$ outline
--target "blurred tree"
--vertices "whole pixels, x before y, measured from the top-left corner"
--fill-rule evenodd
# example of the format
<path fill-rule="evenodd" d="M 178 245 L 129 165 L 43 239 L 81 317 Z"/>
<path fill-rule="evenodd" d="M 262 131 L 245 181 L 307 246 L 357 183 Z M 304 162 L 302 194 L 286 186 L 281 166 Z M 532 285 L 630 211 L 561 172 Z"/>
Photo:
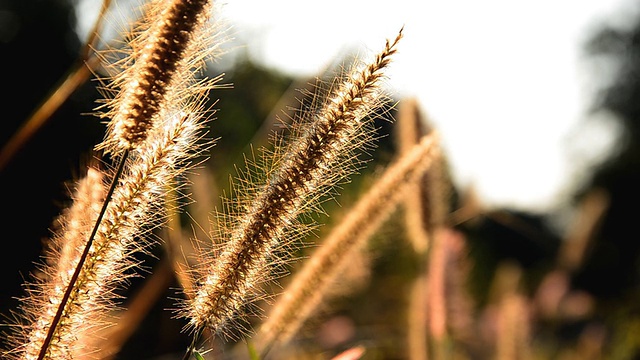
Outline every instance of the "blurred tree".
<path fill-rule="evenodd" d="M 601 188 L 606 190 L 610 197 L 610 206 L 594 242 L 591 255 L 575 279 L 576 285 L 589 291 L 603 300 L 623 299 L 629 296 L 637 298 L 640 281 L 640 229 L 637 225 L 637 207 L 640 202 L 640 114 L 640 16 L 633 26 L 627 29 L 612 27 L 605 27 L 594 35 L 586 45 L 587 52 L 592 56 L 604 56 L 614 60 L 610 63 L 619 66 L 613 79 L 596 79 L 608 84 L 601 88 L 592 108 L 593 112 L 608 112 L 614 115 L 614 121 L 619 121 L 623 128 L 618 151 L 606 162 L 595 169 L 589 181 L 576 195 L 578 199 L 592 188 Z"/>
<path fill-rule="evenodd" d="M 592 113 L 602 112 L 612 115 L 611 119 L 623 126 L 616 151 L 608 160 L 595 168 L 588 181 L 575 195 L 575 199 L 581 199 L 592 189 L 604 189 L 609 195 L 609 206 L 595 234 L 583 265 L 573 277 L 573 286 L 588 291 L 597 299 L 596 318 L 610 326 L 610 336 L 619 338 L 610 345 L 615 358 L 640 358 L 640 340 L 635 331 L 629 329 L 639 323 L 640 307 L 640 230 L 638 226 L 637 207 L 640 201 L 640 107 L 640 14 L 637 7 L 629 9 L 628 14 L 637 14 L 630 27 L 604 26 L 591 37 L 585 46 L 586 53 L 594 59 L 604 59 L 606 64 L 615 68 L 613 78 L 598 78 L 597 74 L 591 75 L 601 84 L 591 108 Z"/>

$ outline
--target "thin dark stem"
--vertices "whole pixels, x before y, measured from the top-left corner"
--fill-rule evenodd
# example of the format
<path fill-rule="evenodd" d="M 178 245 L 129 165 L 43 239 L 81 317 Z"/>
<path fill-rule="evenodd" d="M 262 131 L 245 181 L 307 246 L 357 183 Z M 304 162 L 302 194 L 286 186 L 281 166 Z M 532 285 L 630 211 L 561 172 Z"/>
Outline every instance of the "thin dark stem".
<path fill-rule="evenodd" d="M 193 338 L 191 343 L 187 349 L 184 356 L 183 356 L 182 360 L 187 360 L 190 358 L 194 351 L 201 336 L 204 331 L 204 328 L 200 328 L 194 333 Z"/>
<path fill-rule="evenodd" d="M 97 43 L 96 42 L 99 30 L 100 30 L 103 24 L 105 19 L 105 15 L 107 11 L 110 6 L 111 0 L 103 0 L 99 14 L 96 21 L 88 35 L 88 38 L 84 47 L 82 50 L 81 59 L 87 61 L 90 57 L 92 52 L 94 52 L 97 47 Z"/>
<path fill-rule="evenodd" d="M 271 341 L 263 347 L 260 352 L 259 359 L 266 359 L 266 357 L 271 350 L 275 344 L 275 341 Z"/>
<path fill-rule="evenodd" d="M 101 211 L 95 223 L 91 234 L 76 267 L 75 271 L 67 286 L 66 290 L 50 326 L 45 339 L 38 356 L 38 360 L 43 360 L 45 357 L 57 327 L 62 317 L 63 312 L 70 297 L 73 289 L 87 258 L 96 234 L 111 198 L 116 187 L 119 179 L 123 171 L 126 160 L 128 156 L 128 150 L 125 150 L 120 160 L 112 181 L 107 195 L 102 206 Z"/>

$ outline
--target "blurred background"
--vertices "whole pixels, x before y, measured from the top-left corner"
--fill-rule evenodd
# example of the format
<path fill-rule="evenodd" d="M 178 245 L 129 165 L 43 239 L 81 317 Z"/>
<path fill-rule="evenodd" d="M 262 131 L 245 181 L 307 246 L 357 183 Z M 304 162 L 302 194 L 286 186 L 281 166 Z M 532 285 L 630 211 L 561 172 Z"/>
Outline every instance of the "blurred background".
<path fill-rule="evenodd" d="M 553 308 L 531 322 L 531 343 L 544 358 L 562 358 L 585 351 L 595 358 L 636 359 L 640 353 L 640 316 L 639 311 L 640 251 L 635 205 L 639 203 L 640 159 L 640 4 L 632 1 L 447 1 L 327 1 L 317 2 L 228 0 L 220 17 L 231 25 L 225 55 L 208 67 L 211 74 L 225 73 L 224 82 L 234 86 L 211 94 L 219 102 L 210 135 L 220 138 L 208 162 L 215 184 L 224 184 L 234 164 L 240 163 L 249 143 L 259 142 L 277 114 L 295 102 L 296 90 L 352 56 L 376 51 L 403 26 L 405 34 L 389 72 L 388 89 L 396 102 L 415 98 L 425 121 L 440 132 L 455 193 L 451 200 L 456 219 L 452 225 L 465 236 L 468 256 L 473 265 L 467 280 L 478 322 L 486 314 L 499 273 L 520 273 L 523 294 L 532 302 L 549 285 L 558 299 Z M 81 63 L 103 3 L 99 0 L 0 0 L 0 60 L 4 90 L 1 99 L 0 143 L 4 146 L 0 166 L 0 197 L 6 207 L 1 218 L 6 246 L 1 270 L 0 313 L 7 315 L 16 307 L 23 280 L 33 270 L 53 220 L 67 200 L 67 185 L 81 173 L 93 146 L 103 138 L 104 125 L 91 115 L 100 96 L 93 75 L 72 72 Z M 376 340 L 377 358 L 407 358 L 402 346 L 403 320 L 397 318 L 404 299 L 392 299 L 388 288 L 405 295 L 416 269 L 410 250 L 402 241 L 388 241 L 401 222 L 396 220 L 376 236 L 370 280 L 358 293 L 335 303 L 332 314 L 346 317 L 357 330 L 348 339 L 326 348 L 334 350 L 360 340 Z M 156 358 L 183 349 L 189 339 L 178 332 L 182 325 L 163 309 L 173 307 L 169 287 L 123 350 L 121 358 Z M 120 1 L 111 3 L 97 43 L 98 48 L 116 38 L 137 2 Z M 373 159 L 383 165 L 395 154 L 394 136 L 382 138 Z M 17 148 L 7 151 L 27 119 L 40 116 L 43 120 Z M 57 91 L 58 105 L 44 102 L 67 78 L 77 85 L 67 96 Z M 461 351 L 483 358 L 485 348 L 460 338 Z M 348 186 L 343 193 L 345 205 L 358 196 Z M 217 188 L 202 206 L 215 207 Z M 394 133 L 393 125 L 381 123 L 381 133 Z M 320 331 L 308 336 L 319 341 Z M 36 112 L 45 103 L 49 111 Z"/>

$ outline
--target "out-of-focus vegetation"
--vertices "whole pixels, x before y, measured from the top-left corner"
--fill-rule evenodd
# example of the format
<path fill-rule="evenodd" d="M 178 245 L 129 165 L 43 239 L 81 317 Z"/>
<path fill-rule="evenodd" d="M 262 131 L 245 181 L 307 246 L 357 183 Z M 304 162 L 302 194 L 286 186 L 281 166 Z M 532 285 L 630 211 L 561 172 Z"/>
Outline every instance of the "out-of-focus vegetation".
<path fill-rule="evenodd" d="M 593 105 L 593 111 L 611 111 L 624 127 L 624 142 L 615 156 L 597 168 L 574 196 L 577 215 L 561 234 L 548 224 L 556 214 L 528 214 L 506 209 L 487 211 L 475 205 L 467 189 L 457 189 L 450 202 L 454 211 L 450 225 L 464 236 L 468 266 L 465 287 L 469 292 L 471 313 L 451 315 L 467 316 L 468 332 L 462 335 L 450 324 L 445 340 L 430 341 L 432 354 L 462 358 L 491 358 L 501 350 L 501 341 L 521 341 L 517 338 L 501 340 L 500 316 L 514 321 L 514 328 L 526 328 L 517 358 L 600 359 L 634 359 L 640 355 L 640 245 L 635 206 L 640 203 L 640 76 L 640 21 L 627 31 L 604 27 L 584 48 L 594 56 L 615 57 L 621 66 L 614 79 L 602 79 L 607 86 Z M 101 140 L 105 126 L 96 118 L 82 114 L 91 113 L 98 95 L 95 81 L 87 81 L 62 105 L 0 172 L 0 190 L 5 208 L 2 218 L 6 248 L 1 270 L 3 274 L 0 309 L 5 315 L 17 305 L 13 297 L 20 295 L 23 276 L 32 271 L 52 222 L 66 200 L 65 182 L 74 179 L 96 143 Z M 406 342 L 408 301 L 413 279 L 420 274 L 421 261 L 412 251 L 403 225 L 401 208 L 372 239 L 366 263 L 372 267 L 362 273 L 362 283 L 345 296 L 337 297 L 306 326 L 292 347 L 313 352 L 336 352 L 364 343 L 368 358 L 401 359 L 410 357 Z M 73 65 L 82 49 L 74 29 L 73 3 L 61 0 L 4 1 L 0 2 L 0 57 L 3 85 L 0 143 L 5 143 Z M 306 79 L 293 79 L 257 66 L 241 55 L 223 81 L 234 87 L 215 91 L 217 114 L 211 125 L 211 136 L 220 138 L 202 172 L 210 171 L 211 206 L 218 200 L 213 195 L 225 189 L 228 174 L 253 144 L 260 144 L 274 127 L 266 124 L 288 105 L 296 105 L 294 88 L 306 86 Z M 118 358 L 159 358 L 167 354 L 180 354 L 190 340 L 170 311 L 178 284 L 172 279 Z M 358 186 L 372 181 L 366 177 L 391 158 L 395 147 L 392 136 L 379 139 L 379 148 L 367 169 L 343 189 L 339 202 L 346 207 L 358 198 Z M 327 227 L 340 216 L 340 208 L 327 203 Z M 136 280 L 128 292 L 135 293 L 144 281 Z M 522 317 L 509 318 L 511 304 Z M 380 123 L 386 133 L 395 131 L 391 124 Z M 518 301 L 507 303 L 508 295 L 516 293 Z M 147 259 L 149 268 L 156 265 L 156 259 Z"/>

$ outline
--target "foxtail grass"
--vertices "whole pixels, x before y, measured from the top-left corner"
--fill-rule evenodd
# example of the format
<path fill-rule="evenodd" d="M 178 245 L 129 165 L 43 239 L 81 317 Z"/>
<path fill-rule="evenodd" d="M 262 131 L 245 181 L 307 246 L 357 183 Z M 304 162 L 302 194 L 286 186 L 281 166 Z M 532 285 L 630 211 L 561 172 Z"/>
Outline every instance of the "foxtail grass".
<path fill-rule="evenodd" d="M 450 358 L 456 349 L 452 349 L 451 343 L 464 344 L 468 342 L 473 335 L 472 331 L 474 306 L 467 288 L 467 281 L 469 269 L 469 262 L 467 251 L 466 236 L 454 229 L 446 227 L 441 227 L 434 231 L 433 243 L 430 250 L 426 283 L 427 288 L 425 301 L 427 310 L 428 338 L 430 342 L 430 352 L 436 360 Z"/>
<path fill-rule="evenodd" d="M 273 279 L 274 270 L 287 261 L 290 246 L 310 228 L 308 224 L 300 223 L 302 217 L 318 210 L 322 197 L 328 195 L 338 183 L 348 178 L 358 166 L 357 152 L 372 141 L 372 117 L 387 98 L 383 90 L 385 74 L 402 36 L 401 30 L 397 37 L 387 42 L 382 51 L 367 63 L 354 64 L 343 78 L 334 84 L 326 98 L 318 98 L 318 108 L 301 110 L 288 138 L 274 140 L 274 153 L 266 154 L 263 163 L 241 175 L 240 183 L 235 190 L 238 195 L 230 201 L 229 209 L 222 220 L 224 230 L 217 235 L 224 239 L 222 252 L 215 254 L 202 254 L 202 268 L 198 269 L 197 289 L 181 307 L 180 316 L 187 318 L 196 341 L 201 330 L 208 327 L 215 334 L 225 335 L 225 327 L 241 318 L 248 304 L 261 297 L 264 283 Z M 264 181 L 256 182 L 262 170 L 264 174 Z"/>
<path fill-rule="evenodd" d="M 451 212 L 452 187 L 437 133 L 421 113 L 416 99 L 400 99 L 398 156 L 353 207 L 341 214 L 309 257 L 302 259 L 299 250 L 311 244 L 325 210 L 324 203 L 340 195 L 341 187 L 366 166 L 368 153 L 376 144 L 374 120 L 388 116 L 391 105 L 383 82 L 404 30 L 368 60 L 359 59 L 332 79 L 323 75 L 289 118 L 274 127 L 272 112 L 250 142 L 260 150 L 247 155 L 246 165 L 231 182 L 230 194 L 223 194 L 222 209 L 209 213 L 218 190 L 204 176 L 192 177 L 214 143 L 208 138 L 207 125 L 214 113 L 209 95 L 222 78 L 205 76 L 205 64 L 220 56 L 226 27 L 216 16 L 219 5 L 211 0 L 150 0 L 139 9 L 140 17 L 122 34 L 123 45 L 97 50 L 98 33 L 91 34 L 83 55 L 86 67 L 76 67 L 0 152 L 0 169 L 79 85 L 95 74 L 102 97 L 93 113 L 106 124 L 104 139 L 92 149 L 93 160 L 81 169 L 69 193 L 69 202 L 54 221 L 40 260 L 25 284 L 25 291 L 9 327 L 8 348 L 1 353 L 2 359 L 114 359 L 173 280 L 180 287 L 174 315 L 181 323 L 174 329 L 189 342 L 184 358 L 215 357 L 217 350 L 226 350 L 226 341 L 244 335 L 252 359 L 287 352 L 293 339 L 336 296 L 353 295 L 364 288 L 350 281 L 362 271 L 377 275 L 366 246 L 399 206 L 404 208 L 406 236 L 419 263 L 403 263 L 394 270 L 415 274 L 411 297 L 399 312 L 410 316 L 405 331 L 408 349 L 401 349 L 411 360 L 490 357 L 497 359 L 526 359 L 551 350 L 533 348 L 537 320 L 556 324 L 585 322 L 597 309 L 596 296 L 577 289 L 602 221 L 607 214 L 610 195 L 598 191 L 588 194 L 552 266 L 528 298 L 523 288 L 523 274 L 518 266 L 500 268 L 483 317 L 474 318 L 464 282 L 469 278 L 465 236 L 452 226 L 471 227 L 486 217 L 535 238 L 538 230 L 505 211 L 488 212 L 472 191 L 457 211 Z M 640 322 L 632 317 L 611 331 L 602 324 L 582 327 L 575 348 L 558 357 L 604 358 L 605 343 L 620 332 L 623 340 L 611 342 L 612 354 L 637 350 L 637 339 L 631 339 Z M 372 346 L 347 343 L 371 329 L 351 328 L 343 343 L 318 341 L 317 345 L 335 348 L 334 360 L 379 355 Z M 144 258 L 156 257 L 159 249 L 162 257 L 135 295 L 123 298 L 133 278 L 142 275 Z M 283 292 L 277 281 L 295 260 L 301 260 Z M 223 347 L 202 351 L 196 348 L 204 337 L 225 343 Z M 192 211 L 190 225 L 182 222 L 183 210 Z M 187 244 L 189 225 L 197 241 Z M 193 195 L 199 199 L 194 207 L 185 206 Z M 270 143 L 264 134 L 278 126 Z M 378 290 L 375 276 L 365 279 Z M 103 1 L 103 13 L 111 2 Z"/>
<path fill-rule="evenodd" d="M 409 356 L 413 360 L 426 359 L 431 352 L 437 358 L 443 348 L 447 314 L 451 307 L 452 300 L 447 293 L 458 293 L 457 286 L 445 286 L 459 270 L 454 261 L 449 261 L 458 255 L 451 248 L 448 238 L 453 230 L 449 228 L 450 205 L 452 194 L 452 186 L 448 177 L 446 159 L 441 150 L 438 156 L 433 158 L 429 170 L 418 180 L 412 183 L 403 202 L 406 235 L 418 259 L 418 273 L 414 280 L 411 295 L 409 299 L 407 340 Z M 420 138 L 433 131 L 434 127 L 429 118 L 424 116 L 416 98 L 403 99 L 400 105 L 396 142 L 400 153 L 409 151 Z M 432 312 L 434 306 L 440 308 Z M 432 340 L 431 347 L 428 340 Z"/>
<path fill-rule="evenodd" d="M 339 276 L 353 255 L 384 222 L 407 193 L 408 188 L 429 168 L 437 148 L 435 134 L 425 137 L 384 172 L 382 176 L 347 214 L 340 224 L 336 226 L 298 272 L 294 276 L 291 282 L 277 300 L 257 334 L 256 339 L 263 353 L 268 352 L 272 346 L 288 342 L 306 319 L 310 317 L 322 301 L 330 284 Z"/>
<path fill-rule="evenodd" d="M 416 253 L 425 254 L 428 249 L 431 236 L 429 233 L 431 229 L 429 225 L 428 193 L 428 189 L 425 185 L 427 175 L 425 175 L 425 179 L 412 184 L 413 190 L 408 192 L 408 196 L 405 200 L 405 227 L 408 234 L 408 238 L 412 245 Z M 399 103 L 396 137 L 396 141 L 399 153 L 403 153 L 412 148 L 427 131 L 426 127 L 428 126 L 420 111 L 417 99 L 412 98 L 410 99 L 405 99 Z"/>
<path fill-rule="evenodd" d="M 426 254 L 430 240 L 434 237 L 433 232 L 447 223 L 451 210 L 450 204 L 453 193 L 453 188 L 448 172 L 446 158 L 441 151 L 441 156 L 434 160 L 429 171 L 425 174 L 423 179 L 412 185 L 413 189 L 404 201 L 405 211 L 405 225 L 408 237 L 417 254 Z M 426 116 L 415 98 L 402 99 L 399 105 L 396 141 L 398 149 L 400 153 L 412 148 L 419 139 L 433 131 L 435 127 L 430 118 Z"/>
<path fill-rule="evenodd" d="M 73 203 L 71 209 L 83 206 L 90 208 L 81 220 L 73 219 L 54 238 L 64 239 L 65 244 L 54 245 L 64 250 L 49 257 L 42 271 L 47 276 L 45 281 L 34 280 L 29 286 L 29 296 L 24 297 L 12 340 L 13 347 L 5 354 L 11 359 L 70 359 L 88 356 L 99 351 L 90 345 L 98 329 L 113 325 L 108 315 L 116 306 L 118 298 L 115 290 L 126 285 L 139 261 L 132 255 L 137 252 L 147 252 L 155 243 L 150 231 L 164 223 L 163 195 L 168 191 L 164 185 L 182 176 L 196 164 L 196 160 L 205 149 L 199 140 L 204 136 L 203 125 L 210 114 L 205 105 L 208 92 L 220 78 L 197 80 L 192 72 L 215 47 L 202 47 L 202 41 L 211 28 L 204 25 L 211 9 L 209 2 L 185 0 L 166 2 L 159 1 L 151 3 L 145 19 L 130 44 L 132 50 L 124 61 L 124 70 L 113 77 L 108 87 L 116 94 L 105 101 L 110 110 L 106 114 L 110 119 L 106 140 L 96 148 L 111 154 L 116 165 L 100 175 L 111 183 L 101 199 L 87 205 Z M 93 170 L 89 172 L 89 179 L 95 176 Z M 77 199 L 88 197 L 77 195 Z"/>
<path fill-rule="evenodd" d="M 494 313 L 487 319 L 493 329 L 486 340 L 492 347 L 492 357 L 498 360 L 515 359 L 519 360 L 532 358 L 531 345 L 531 335 L 532 307 L 528 298 L 524 293 L 523 286 L 523 270 L 517 263 L 507 261 L 502 263 L 497 269 L 490 290 L 490 305 L 486 307 L 484 311 Z"/>
<path fill-rule="evenodd" d="M 107 65 L 115 73 L 103 90 L 107 94 L 116 94 L 105 103 L 107 110 L 99 115 L 109 119 L 106 139 L 98 147 L 108 153 L 119 153 L 125 150 L 133 149 L 145 139 L 149 131 L 158 122 L 159 127 L 172 111 L 175 103 L 185 103 L 195 93 L 203 90 L 189 88 L 197 85 L 197 76 L 201 74 L 206 60 L 218 56 L 222 31 L 219 24 L 210 21 L 214 9 L 212 0 L 174 0 L 168 1 L 154 0 L 144 6 L 142 17 L 128 36 L 131 40 L 127 44 L 130 54 L 118 62 Z M 107 59 L 110 54 L 104 50 L 103 58 Z M 211 85 L 204 82 L 203 87 L 208 90 Z"/>
<path fill-rule="evenodd" d="M 505 294 L 500 303 L 499 308 L 496 349 L 495 359 L 500 360 L 525 360 L 533 358 L 530 341 L 531 333 L 531 318 L 529 302 L 526 296 L 517 292 Z"/>
<path fill-rule="evenodd" d="M 167 129 L 167 133 L 157 132 L 149 134 L 149 139 L 131 155 L 127 162 L 121 178 L 112 194 L 101 221 L 97 227 L 92 222 L 89 228 L 96 228 L 91 246 L 87 249 L 87 240 L 90 231 L 83 231 L 77 234 L 81 239 L 69 267 L 49 274 L 51 281 L 37 286 L 33 296 L 27 299 L 23 308 L 27 323 L 17 335 L 15 358 L 39 359 L 75 358 L 95 351 L 84 347 L 86 343 L 80 339 L 89 335 L 93 327 L 109 326 L 110 321 L 104 317 L 114 306 L 115 289 L 126 281 L 133 274 L 127 271 L 137 265 L 135 258 L 131 256 L 134 252 L 147 251 L 154 242 L 144 234 L 163 222 L 161 202 L 165 183 L 183 171 L 175 166 L 186 160 L 194 147 L 200 127 L 196 116 L 176 116 L 172 127 Z M 65 297 L 65 292 L 70 288 L 69 294 Z M 98 213 L 91 220 L 96 221 Z M 44 269 L 45 274 L 52 270 Z M 80 260 L 85 260 L 80 267 Z M 58 314 L 60 308 L 64 310 Z"/>
<path fill-rule="evenodd" d="M 68 283 L 74 271 L 78 259 L 84 248 L 84 244 L 82 240 L 90 234 L 107 192 L 103 172 L 90 166 L 85 175 L 78 183 L 70 197 L 73 201 L 73 205 L 66 209 L 56 221 L 56 233 L 47 244 L 43 257 L 45 262 L 37 267 L 39 273 L 35 273 L 30 284 L 26 285 L 27 295 L 22 300 L 21 306 L 23 311 L 20 315 L 22 323 L 16 323 L 11 341 L 13 347 L 10 352 L 3 355 L 13 358 L 36 358 L 40 351 L 40 345 L 47 333 L 46 322 L 54 317 L 65 290 L 63 285 Z M 76 343 L 69 340 L 74 336 L 70 333 L 61 333 L 56 342 L 71 344 Z M 77 353 L 79 349 L 72 348 L 67 351 Z M 93 326 L 99 327 L 103 324 L 93 323 Z M 92 331 L 91 324 L 86 330 Z M 86 337 L 86 332 L 81 335 Z"/>

